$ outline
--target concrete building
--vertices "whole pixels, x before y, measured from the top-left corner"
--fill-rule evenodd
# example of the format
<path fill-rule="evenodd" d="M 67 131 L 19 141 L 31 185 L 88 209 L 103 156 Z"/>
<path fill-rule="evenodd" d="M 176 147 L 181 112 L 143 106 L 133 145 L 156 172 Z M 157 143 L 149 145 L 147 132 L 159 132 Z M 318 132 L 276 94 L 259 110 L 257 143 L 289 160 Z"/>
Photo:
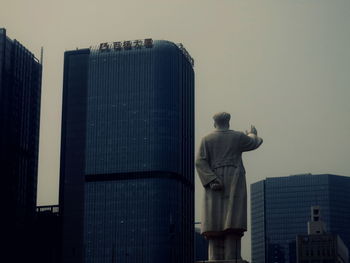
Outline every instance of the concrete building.
<path fill-rule="evenodd" d="M 311 219 L 308 223 L 308 235 L 297 235 L 297 263 L 348 263 L 349 259 L 348 250 L 341 238 L 335 234 L 327 233 L 324 222 L 320 219 L 322 219 L 319 206 L 315 206 L 311 208 Z"/>
<path fill-rule="evenodd" d="M 327 227 L 327 231 L 332 234 L 339 235 L 348 248 L 350 244 L 350 201 L 350 177 L 341 176 L 329 174 L 320 174 L 316 175 L 308 174 L 303 174 L 284 177 L 267 178 L 251 185 L 251 213 L 252 263 L 256 263 L 275 262 L 292 263 L 296 262 L 296 234 L 307 234 L 307 228 L 305 222 L 309 221 L 310 213 L 310 207 L 317 205 L 322 209 L 323 220 Z"/>
<path fill-rule="evenodd" d="M 194 258 L 194 166 L 194 81 L 193 60 L 183 46 L 166 41 L 154 41 L 150 39 L 107 43 L 103 43 L 94 47 L 65 52 L 62 125 L 60 184 L 60 206 L 63 223 L 63 262 L 85 263 L 112 262 L 145 263 L 168 262 L 193 262 Z"/>

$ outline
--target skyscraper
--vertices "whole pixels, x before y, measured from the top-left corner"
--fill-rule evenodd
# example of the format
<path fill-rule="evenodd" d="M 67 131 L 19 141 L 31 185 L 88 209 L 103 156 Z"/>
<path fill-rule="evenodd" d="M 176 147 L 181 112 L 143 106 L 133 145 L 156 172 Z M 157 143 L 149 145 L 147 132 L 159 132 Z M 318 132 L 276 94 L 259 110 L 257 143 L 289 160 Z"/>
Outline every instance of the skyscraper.
<path fill-rule="evenodd" d="M 307 234 L 307 228 L 305 222 L 309 221 L 311 206 L 319 206 L 322 211 L 322 220 L 326 226 L 326 231 L 340 236 L 348 248 L 350 244 L 350 229 L 348 226 L 350 222 L 350 183 L 350 177 L 340 176 L 329 174 L 311 175 L 313 174 L 304 174 L 285 177 L 268 178 L 251 185 L 251 217 L 252 233 L 252 263 L 269 262 L 274 262 L 278 263 L 282 262 L 289 263 L 296 262 L 296 235 L 301 234 Z"/>
<path fill-rule="evenodd" d="M 194 83 L 193 60 L 182 46 L 166 41 L 156 41 L 146 39 L 142 40 L 107 43 L 102 43 L 95 47 L 65 52 L 62 127 L 60 186 L 60 209 L 63 221 L 63 262 L 193 262 L 193 196 L 194 101 Z"/>
<path fill-rule="evenodd" d="M 0 150 L 0 155 L 1 175 L 2 181 L 0 185 L 1 201 L 2 211 L 7 215 L 2 217 L 5 228 L 1 235 L 5 245 L 4 251 L 12 254 L 12 260 L 16 263 L 16 258 L 26 253 L 20 249 L 26 248 L 28 240 L 27 231 L 35 216 L 36 204 L 39 134 L 40 110 L 41 88 L 41 80 L 42 66 L 32 53 L 28 50 L 16 40 L 11 40 L 7 35 L 5 29 L 0 29 Z"/>

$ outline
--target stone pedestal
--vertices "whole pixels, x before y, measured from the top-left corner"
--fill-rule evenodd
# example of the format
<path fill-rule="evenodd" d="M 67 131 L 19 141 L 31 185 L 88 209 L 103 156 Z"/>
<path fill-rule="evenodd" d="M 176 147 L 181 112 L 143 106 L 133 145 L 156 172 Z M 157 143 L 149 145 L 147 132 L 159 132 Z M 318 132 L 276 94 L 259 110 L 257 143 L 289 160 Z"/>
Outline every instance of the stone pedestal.
<path fill-rule="evenodd" d="M 248 261 L 241 259 L 237 260 L 221 260 L 205 261 L 198 261 L 195 263 L 249 263 Z"/>

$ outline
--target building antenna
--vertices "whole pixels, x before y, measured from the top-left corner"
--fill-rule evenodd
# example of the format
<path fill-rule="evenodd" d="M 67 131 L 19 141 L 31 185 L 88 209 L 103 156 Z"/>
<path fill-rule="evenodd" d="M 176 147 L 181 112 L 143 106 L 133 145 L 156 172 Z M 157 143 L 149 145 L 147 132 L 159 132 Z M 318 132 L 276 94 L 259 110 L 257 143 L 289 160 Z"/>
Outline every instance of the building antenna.
<path fill-rule="evenodd" d="M 42 45 L 41 49 L 40 60 L 40 64 L 43 65 L 43 55 L 44 49 Z"/>

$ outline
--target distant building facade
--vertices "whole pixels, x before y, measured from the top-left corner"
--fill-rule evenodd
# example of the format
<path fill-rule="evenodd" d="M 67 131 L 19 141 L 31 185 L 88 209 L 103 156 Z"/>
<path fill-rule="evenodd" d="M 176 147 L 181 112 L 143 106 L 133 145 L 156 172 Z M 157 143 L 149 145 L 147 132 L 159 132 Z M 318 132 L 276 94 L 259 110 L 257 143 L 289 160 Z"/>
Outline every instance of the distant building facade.
<path fill-rule="evenodd" d="M 311 208 L 311 219 L 308 223 L 308 233 L 304 235 L 297 235 L 296 245 L 297 249 L 297 263 L 348 263 L 349 261 L 348 249 L 343 242 L 341 238 L 337 235 L 326 232 L 324 223 L 321 219 L 320 212 L 320 207 L 316 206 Z"/>
<path fill-rule="evenodd" d="M 33 258 L 31 262 L 40 263 L 59 263 L 60 259 L 60 247 L 61 243 L 60 240 L 61 234 L 59 210 L 59 205 L 48 205 L 46 206 L 38 206 L 36 210 L 36 216 L 34 225 L 32 230 L 32 240 Z"/>
<path fill-rule="evenodd" d="M 194 177 L 194 80 L 193 61 L 184 48 L 167 41 L 146 40 L 103 43 L 96 47 L 65 52 L 63 99 L 60 186 L 60 205 L 63 227 L 63 262 L 95 262 L 142 262 L 146 263 L 165 262 L 193 262 L 194 258 L 193 238 Z"/>
<path fill-rule="evenodd" d="M 318 175 L 306 174 L 283 177 L 268 178 L 251 185 L 251 219 L 252 259 L 252 263 L 280 262 L 289 263 L 296 262 L 296 234 L 307 234 L 307 228 L 305 224 L 309 219 L 310 215 L 310 207 L 317 205 L 322 209 L 323 220 L 327 226 L 327 231 L 333 234 L 339 235 L 348 248 L 350 244 L 350 229 L 348 226 L 350 222 L 350 183 L 350 177 L 340 176 L 329 174 L 320 174 Z"/>
<path fill-rule="evenodd" d="M 30 227 L 35 217 L 37 184 L 39 137 L 41 82 L 42 66 L 32 53 L 28 50 L 16 40 L 11 40 L 7 35 L 6 30 L 0 28 L 0 154 L 1 176 L 2 180 L 0 188 L 2 209 L 6 215 L 1 218 L 4 220 L 5 231 L 1 235 L 5 245 L 4 251 L 11 254 L 14 260 L 21 260 L 21 256 L 28 255 L 26 250 L 29 239 L 27 231 Z M 23 253 L 18 253 L 21 249 Z"/>
<path fill-rule="evenodd" d="M 204 236 L 200 234 L 200 228 L 195 228 L 195 261 L 207 261 L 208 259 L 208 240 L 206 240 Z"/>

